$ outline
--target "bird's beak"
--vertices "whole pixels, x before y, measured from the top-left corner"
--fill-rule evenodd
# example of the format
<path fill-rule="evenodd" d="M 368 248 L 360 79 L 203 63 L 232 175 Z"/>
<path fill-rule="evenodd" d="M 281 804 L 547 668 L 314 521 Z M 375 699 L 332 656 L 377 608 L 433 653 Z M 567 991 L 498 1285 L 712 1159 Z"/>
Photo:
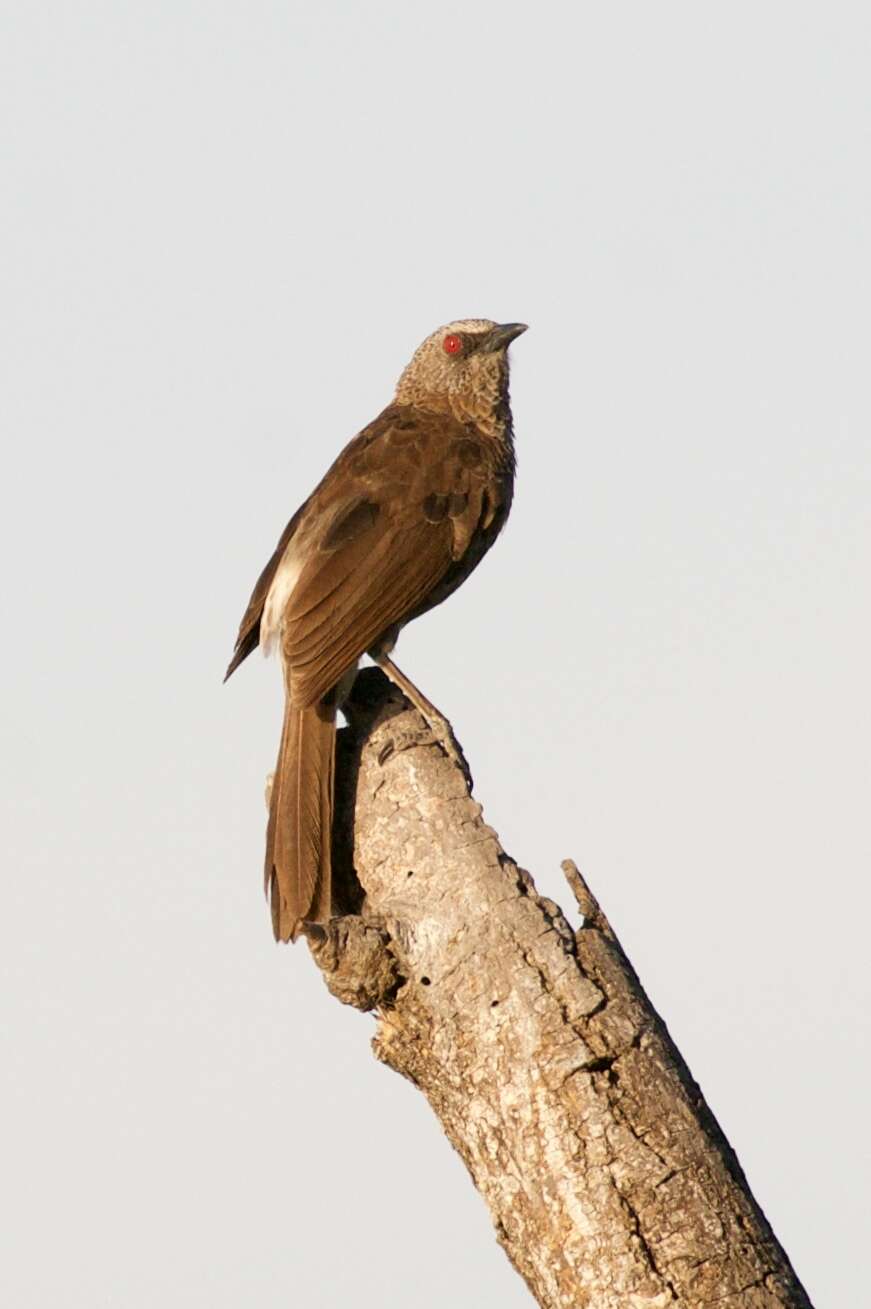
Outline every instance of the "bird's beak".
<path fill-rule="evenodd" d="M 509 323 L 496 326 L 486 335 L 484 349 L 488 352 L 493 352 L 507 348 L 510 343 L 527 330 L 527 325 L 522 323 Z"/>

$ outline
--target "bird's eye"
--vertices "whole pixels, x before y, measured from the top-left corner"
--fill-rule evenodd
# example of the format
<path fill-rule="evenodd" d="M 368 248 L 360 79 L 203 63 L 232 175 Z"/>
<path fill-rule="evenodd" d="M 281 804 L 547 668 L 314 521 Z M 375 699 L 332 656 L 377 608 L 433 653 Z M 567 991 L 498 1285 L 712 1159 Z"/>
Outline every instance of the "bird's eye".
<path fill-rule="evenodd" d="M 445 336 L 443 343 L 443 348 L 446 353 L 450 355 L 456 355 L 462 350 L 462 340 L 459 335 L 451 333 Z"/>

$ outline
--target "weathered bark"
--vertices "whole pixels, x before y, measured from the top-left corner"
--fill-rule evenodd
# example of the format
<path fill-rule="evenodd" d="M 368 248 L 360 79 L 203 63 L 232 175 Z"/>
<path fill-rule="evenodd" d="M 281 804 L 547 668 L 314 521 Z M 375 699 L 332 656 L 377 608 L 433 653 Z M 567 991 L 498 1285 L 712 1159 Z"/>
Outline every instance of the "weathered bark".
<path fill-rule="evenodd" d="M 344 864 L 349 914 L 310 936 L 310 945 L 331 990 L 344 1002 L 379 1011 L 375 1055 L 422 1089 L 490 1209 L 499 1240 L 539 1304 L 549 1308 L 654 1309 L 667 1305 L 751 1309 L 811 1304 L 746 1184 L 741 1168 L 601 911 L 572 864 L 564 865 L 585 922 L 574 934 L 557 905 L 537 895 L 531 878 L 505 855 L 458 769 L 432 741 L 423 723 L 375 669 L 359 676 L 350 708 L 352 724 L 339 741 L 338 862 Z"/>

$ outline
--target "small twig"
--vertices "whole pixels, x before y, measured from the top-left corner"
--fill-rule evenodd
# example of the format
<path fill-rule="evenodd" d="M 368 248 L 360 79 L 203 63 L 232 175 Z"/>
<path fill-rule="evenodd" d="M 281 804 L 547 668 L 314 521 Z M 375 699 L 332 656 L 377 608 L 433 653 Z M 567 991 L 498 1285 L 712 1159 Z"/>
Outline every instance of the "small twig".
<path fill-rule="evenodd" d="M 600 907 L 599 903 L 574 861 L 566 858 L 561 864 L 561 868 L 572 891 L 580 912 L 585 920 L 585 924 L 595 928 L 617 944 L 617 938 L 607 917 Z"/>

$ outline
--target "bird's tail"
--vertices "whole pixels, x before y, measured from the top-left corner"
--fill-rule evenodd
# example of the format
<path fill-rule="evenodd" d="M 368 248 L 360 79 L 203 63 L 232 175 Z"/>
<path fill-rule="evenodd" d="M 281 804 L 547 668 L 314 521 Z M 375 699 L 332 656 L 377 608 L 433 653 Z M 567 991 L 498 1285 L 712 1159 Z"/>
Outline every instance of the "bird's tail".
<path fill-rule="evenodd" d="M 302 710 L 287 699 L 280 747 L 270 797 L 265 866 L 265 885 L 270 898 L 275 939 L 285 941 L 296 939 L 303 922 L 328 922 L 331 910 L 331 830 L 333 806 L 336 715 L 335 695 Z"/>

